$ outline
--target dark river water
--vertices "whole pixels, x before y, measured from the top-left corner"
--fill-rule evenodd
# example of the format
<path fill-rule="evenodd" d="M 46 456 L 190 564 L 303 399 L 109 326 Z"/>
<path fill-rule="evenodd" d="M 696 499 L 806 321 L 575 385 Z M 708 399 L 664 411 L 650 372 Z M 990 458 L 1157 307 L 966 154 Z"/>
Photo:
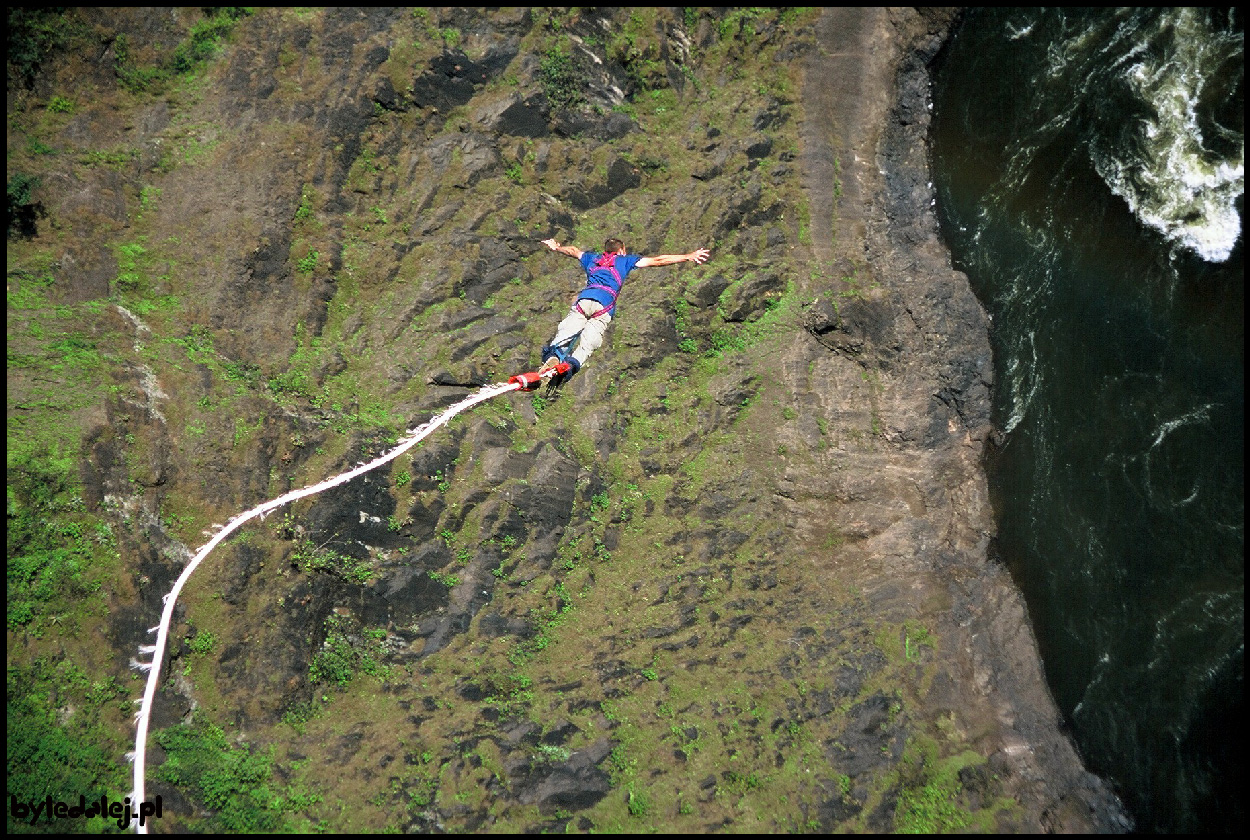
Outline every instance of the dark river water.
<path fill-rule="evenodd" d="M 991 491 L 999 528 L 997 551 L 1026 596 L 1053 694 L 1090 769 L 1113 782 L 1143 832 L 1234 831 L 1244 827 L 1244 335 L 1243 300 L 1244 124 L 1244 34 L 1242 13 L 1225 9 L 1137 8 L 1129 9 L 996 9 L 971 11 L 942 56 L 934 96 L 933 168 L 943 235 L 991 317 L 997 382 L 994 413 L 1004 440 L 989 461 Z"/>

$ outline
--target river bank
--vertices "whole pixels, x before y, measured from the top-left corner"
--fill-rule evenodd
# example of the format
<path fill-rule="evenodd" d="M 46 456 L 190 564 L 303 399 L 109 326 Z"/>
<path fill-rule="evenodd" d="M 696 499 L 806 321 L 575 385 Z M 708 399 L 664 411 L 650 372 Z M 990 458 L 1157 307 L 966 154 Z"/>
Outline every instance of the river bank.
<path fill-rule="evenodd" d="M 947 699 L 975 729 L 994 733 L 982 748 L 1011 770 L 1017 800 L 1033 804 L 1027 831 L 1123 831 L 1131 824 L 1109 786 L 1084 770 L 1047 689 L 1025 604 L 1005 569 L 989 559 L 995 529 L 985 484 L 983 458 L 995 435 L 989 419 L 993 375 L 986 319 L 963 274 L 953 269 L 933 212 L 935 194 L 928 168 L 927 136 L 931 115 L 931 67 L 957 19 L 957 10 L 828 10 L 820 21 L 822 51 L 813 57 L 804 96 L 809 120 L 804 129 L 814 164 L 806 168 L 814 219 L 832 219 L 833 237 L 815 247 L 818 260 L 830 262 L 869 294 L 848 298 L 836 313 L 813 311 L 808 324 L 813 336 L 839 358 L 880 363 L 879 409 L 891 453 L 835 495 L 862 495 L 876 511 L 889 506 L 889 498 L 903 496 L 916 521 L 904 527 L 905 517 L 865 542 L 864 569 L 891 570 L 887 576 L 865 571 L 867 585 L 883 592 L 881 604 L 916 610 L 944 636 L 959 640 L 949 647 L 959 692 Z M 847 388 L 860 371 L 848 364 L 833 378 Z M 841 166 L 820 166 L 820 158 L 832 156 Z M 947 713 L 939 703 L 929 710 L 935 718 Z M 837 182 L 836 195 L 821 185 Z M 941 604 L 936 612 L 917 605 Z"/>

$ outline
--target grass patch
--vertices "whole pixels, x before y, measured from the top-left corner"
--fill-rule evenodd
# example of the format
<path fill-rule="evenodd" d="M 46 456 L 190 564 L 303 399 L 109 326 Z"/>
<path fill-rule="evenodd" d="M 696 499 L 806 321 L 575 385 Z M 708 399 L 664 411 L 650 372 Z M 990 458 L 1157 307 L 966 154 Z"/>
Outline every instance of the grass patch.
<path fill-rule="evenodd" d="M 986 759 L 971 751 L 938 760 L 936 743 L 926 737 L 913 738 L 903 762 L 911 761 L 911 769 L 903 771 L 906 778 L 899 794 L 895 812 L 895 830 L 900 833 L 953 833 L 972 826 L 975 818 L 964 800 L 960 774 L 961 770 L 983 764 Z"/>

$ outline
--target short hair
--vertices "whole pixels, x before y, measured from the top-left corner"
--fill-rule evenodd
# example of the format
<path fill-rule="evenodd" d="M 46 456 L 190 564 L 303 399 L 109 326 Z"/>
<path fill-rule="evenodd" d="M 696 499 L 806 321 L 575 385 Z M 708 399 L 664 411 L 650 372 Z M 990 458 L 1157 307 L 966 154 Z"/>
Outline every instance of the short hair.
<path fill-rule="evenodd" d="M 615 253 L 624 249 L 624 244 L 620 239 L 614 238 L 609 238 L 605 240 L 604 247 L 604 254 Z"/>

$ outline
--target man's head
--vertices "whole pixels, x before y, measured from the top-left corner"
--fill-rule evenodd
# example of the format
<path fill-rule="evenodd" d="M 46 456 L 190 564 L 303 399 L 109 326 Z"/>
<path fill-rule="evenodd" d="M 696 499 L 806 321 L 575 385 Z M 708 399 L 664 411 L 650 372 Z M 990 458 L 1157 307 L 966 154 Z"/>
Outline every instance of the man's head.
<path fill-rule="evenodd" d="M 605 240 L 603 254 L 625 254 L 624 242 L 616 238 L 609 238 Z"/>

